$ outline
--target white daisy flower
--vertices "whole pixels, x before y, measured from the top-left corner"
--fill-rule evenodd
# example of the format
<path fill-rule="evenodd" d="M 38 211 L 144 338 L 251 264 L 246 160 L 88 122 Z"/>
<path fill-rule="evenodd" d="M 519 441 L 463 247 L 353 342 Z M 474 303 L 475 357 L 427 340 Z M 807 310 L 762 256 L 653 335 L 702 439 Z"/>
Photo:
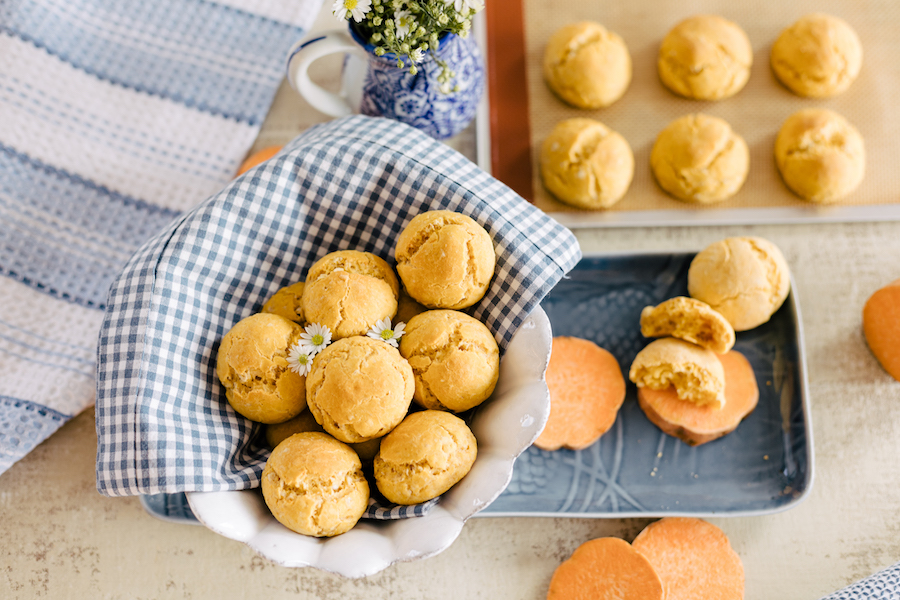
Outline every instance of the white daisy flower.
<path fill-rule="evenodd" d="M 449 6 L 452 5 L 457 13 L 463 14 L 464 10 L 467 12 L 470 8 L 476 11 L 480 11 L 484 6 L 482 0 L 444 0 L 444 3 Z"/>
<path fill-rule="evenodd" d="M 423 60 L 424 56 L 424 51 L 420 48 L 416 48 L 410 52 L 408 56 L 413 63 L 419 63 Z"/>
<path fill-rule="evenodd" d="M 371 9 L 371 0 L 335 0 L 333 4 L 332 12 L 337 19 L 342 21 L 351 17 L 357 22 L 361 22 L 365 16 Z"/>
<path fill-rule="evenodd" d="M 401 322 L 392 328 L 390 318 L 386 318 L 376 322 L 375 326 L 367 332 L 368 336 L 374 339 L 384 341 L 396 348 L 398 347 L 398 341 L 405 332 L 405 323 Z"/>
<path fill-rule="evenodd" d="M 332 341 L 332 334 L 327 326 L 321 325 L 317 323 L 311 323 L 305 327 L 304 332 L 300 334 L 300 341 L 298 342 L 303 351 L 312 356 L 323 350 Z"/>
<path fill-rule="evenodd" d="M 342 22 L 346 20 L 347 16 L 347 12 L 344 6 L 344 0 L 334 0 L 332 8 L 332 14 L 336 17 L 338 21 Z"/>
<path fill-rule="evenodd" d="M 290 349 L 287 360 L 289 368 L 298 375 L 305 376 L 309 374 L 314 355 L 306 352 L 300 343 L 295 343 Z"/>
<path fill-rule="evenodd" d="M 396 37 L 399 39 L 404 39 L 413 31 L 418 27 L 415 19 L 408 10 L 403 10 L 395 12 L 394 17 Z"/>

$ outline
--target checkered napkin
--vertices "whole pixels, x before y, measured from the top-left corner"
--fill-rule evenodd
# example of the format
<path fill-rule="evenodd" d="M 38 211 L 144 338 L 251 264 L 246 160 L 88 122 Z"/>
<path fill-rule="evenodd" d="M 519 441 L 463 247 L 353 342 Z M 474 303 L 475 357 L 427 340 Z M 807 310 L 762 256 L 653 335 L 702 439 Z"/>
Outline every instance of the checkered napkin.
<path fill-rule="evenodd" d="M 396 505 L 370 497 L 367 508 L 361 517 L 365 519 L 382 520 L 397 520 L 426 515 L 440 500 L 440 497 L 432 499 L 420 504 L 410 505 Z"/>
<path fill-rule="evenodd" d="M 253 313 L 279 288 L 304 279 L 309 266 L 324 254 L 341 249 L 365 250 L 392 261 L 395 240 L 412 217 L 426 210 L 447 209 L 469 215 L 486 228 L 494 241 L 497 257 L 496 275 L 484 299 L 469 312 L 489 327 L 504 350 L 522 322 L 581 256 L 574 235 L 450 148 L 399 122 L 356 115 L 312 128 L 287 145 L 279 155 L 241 177 L 150 240 L 133 257 L 110 289 L 108 308 L 100 333 L 96 419 L 98 435 L 97 480 L 99 492 L 112 496 L 199 491 L 237 490 L 258 487 L 268 452 L 259 436 L 259 426 L 236 414 L 227 403 L 214 369 L 219 341 L 236 322 Z"/>
<path fill-rule="evenodd" d="M 136 250 L 179 214 L 221 189 L 231 178 L 256 137 L 284 73 L 284 60 L 291 45 L 305 34 L 320 11 L 321 0 L 0 0 L 0 474 L 95 400 L 96 343 L 110 284 Z"/>
<path fill-rule="evenodd" d="M 900 563 L 896 564 L 847 587 L 823 598 L 821 600 L 900 600 Z"/>

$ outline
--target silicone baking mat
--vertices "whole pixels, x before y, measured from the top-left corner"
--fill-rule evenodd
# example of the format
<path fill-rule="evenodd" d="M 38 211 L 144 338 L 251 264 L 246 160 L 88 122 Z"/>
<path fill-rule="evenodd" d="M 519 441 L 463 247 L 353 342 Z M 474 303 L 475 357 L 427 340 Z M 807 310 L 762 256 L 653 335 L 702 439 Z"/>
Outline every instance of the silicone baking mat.
<path fill-rule="evenodd" d="M 847 221 L 900 219 L 897 159 L 900 155 L 900 111 L 895 106 L 900 94 L 900 2 L 893 0 L 798 0 L 790 3 L 782 0 L 715 0 L 600 2 L 592 0 L 491 0 L 496 4 L 488 13 L 489 65 L 506 69 L 491 75 L 492 160 L 493 174 L 569 227 Z M 730 199 L 711 206 L 699 207 L 672 199 L 657 186 L 649 168 L 649 154 L 657 134 L 673 119 L 696 111 L 723 118 L 747 141 L 751 156 L 750 172 L 742 189 Z M 774 141 L 781 124 L 792 112 L 809 107 L 829 108 L 845 116 L 864 135 L 867 157 L 866 177 L 858 189 L 839 204 L 821 207 L 801 200 L 784 186 L 773 160 Z M 635 176 L 627 195 L 613 208 L 603 211 L 577 211 L 558 202 L 542 187 L 538 165 L 539 145 L 559 120 L 576 117 L 596 118 L 628 139 L 635 156 Z M 694 14 L 718 14 L 739 24 L 749 36 L 754 52 L 750 79 L 744 89 L 732 98 L 715 102 L 687 100 L 670 93 L 658 80 L 656 62 L 659 45 L 666 32 L 683 19 Z M 547 39 L 561 26 L 583 20 L 595 20 L 624 38 L 633 61 L 633 81 L 624 96 L 610 107 L 593 111 L 569 107 L 552 94 L 543 81 L 541 63 Z M 857 80 L 845 93 L 829 99 L 799 98 L 778 83 L 769 66 L 770 48 L 781 30 L 809 12 L 823 12 L 844 18 L 858 33 L 863 45 L 863 67 Z M 518 111 L 506 109 L 502 102 L 524 97 L 528 107 L 518 112 L 527 114 L 527 129 L 519 120 L 520 140 L 515 141 L 515 124 L 507 122 Z M 528 144 L 528 152 L 522 153 L 515 144 Z M 499 30 L 500 41 L 489 38 Z M 508 57 L 518 51 L 520 61 Z"/>

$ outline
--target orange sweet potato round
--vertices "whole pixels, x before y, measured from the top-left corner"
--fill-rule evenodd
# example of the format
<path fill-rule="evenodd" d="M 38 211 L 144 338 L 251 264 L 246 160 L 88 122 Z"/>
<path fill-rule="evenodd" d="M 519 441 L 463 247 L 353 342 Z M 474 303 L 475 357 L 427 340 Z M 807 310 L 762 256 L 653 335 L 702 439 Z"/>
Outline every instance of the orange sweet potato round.
<path fill-rule="evenodd" d="M 546 600 L 661 600 L 665 598 L 661 580 L 647 559 L 627 542 L 618 538 L 606 537 L 588 541 L 577 548 L 570 558 L 559 566 L 552 577 Z"/>
<path fill-rule="evenodd" d="M 900 380 L 900 279 L 874 292 L 863 308 L 863 330 L 868 345 L 873 354 L 885 370 L 895 379 Z"/>
<path fill-rule="evenodd" d="M 281 150 L 282 146 L 270 146 L 261 149 L 250 155 L 241 163 L 235 176 L 238 177 L 247 171 L 272 157 Z"/>
<path fill-rule="evenodd" d="M 725 374 L 725 404 L 720 410 L 708 405 L 699 405 L 679 399 L 673 387 L 661 390 L 654 390 L 647 387 L 638 388 L 639 405 L 649 420 L 667 434 L 678 438 L 693 447 L 719 438 L 733 431 L 747 415 L 753 411 L 758 403 L 759 391 L 752 367 L 744 356 L 735 350 L 718 356 Z"/>
<path fill-rule="evenodd" d="M 633 541 L 633 548 L 646 557 L 665 586 L 666 600 L 742 600 L 744 596 L 744 569 L 740 558 L 732 548 L 726 535 L 717 527 L 700 519 L 683 517 L 668 517 L 650 524 Z"/>
<path fill-rule="evenodd" d="M 576 450 L 588 447 L 612 426 L 625 397 L 625 381 L 618 363 L 610 353 L 590 341 L 574 337 L 559 336 L 554 338 L 546 379 L 550 394 L 550 415 L 544 430 L 535 442 L 536 447 L 546 450 L 554 450 L 564 447 Z"/>

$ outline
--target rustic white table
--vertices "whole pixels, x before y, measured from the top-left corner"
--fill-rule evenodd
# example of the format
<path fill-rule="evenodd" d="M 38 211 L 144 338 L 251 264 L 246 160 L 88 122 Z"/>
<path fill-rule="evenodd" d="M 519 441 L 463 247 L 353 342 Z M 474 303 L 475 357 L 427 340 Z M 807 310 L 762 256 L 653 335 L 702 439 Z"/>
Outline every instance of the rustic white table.
<path fill-rule="evenodd" d="M 383 598 L 428 599 L 490 598 L 494 600 L 543 599 L 553 570 L 582 542 L 599 536 L 619 536 L 629 541 L 648 523 L 648 519 L 478 518 L 467 523 L 455 544 L 434 558 L 394 566 L 366 580 L 351 580 L 309 569 L 289 569 L 275 566 L 242 545 L 199 527 L 162 522 L 144 512 L 137 498 L 107 499 L 96 492 L 94 470 L 96 443 L 93 409 L 72 420 L 0 478 L 0 597 L 12 599 L 51 598 L 275 598 L 304 597 L 340 600 Z M 746 569 L 746 599 L 792 598 L 813 600 L 900 560 L 900 383 L 890 378 L 871 357 L 861 332 L 861 309 L 874 290 L 900 277 L 900 223 L 884 223 L 580 230 L 576 233 L 584 251 L 695 250 L 726 236 L 751 234 L 766 237 L 780 246 L 793 270 L 805 325 L 816 467 L 813 488 L 809 498 L 785 512 L 761 517 L 711 519 L 728 534 Z M 254 148 L 286 142 L 312 124 L 327 120 L 283 85 Z M 314 76 L 328 83 L 335 64 L 315 64 Z M 324 13 L 317 27 L 334 27 L 331 16 Z"/>

